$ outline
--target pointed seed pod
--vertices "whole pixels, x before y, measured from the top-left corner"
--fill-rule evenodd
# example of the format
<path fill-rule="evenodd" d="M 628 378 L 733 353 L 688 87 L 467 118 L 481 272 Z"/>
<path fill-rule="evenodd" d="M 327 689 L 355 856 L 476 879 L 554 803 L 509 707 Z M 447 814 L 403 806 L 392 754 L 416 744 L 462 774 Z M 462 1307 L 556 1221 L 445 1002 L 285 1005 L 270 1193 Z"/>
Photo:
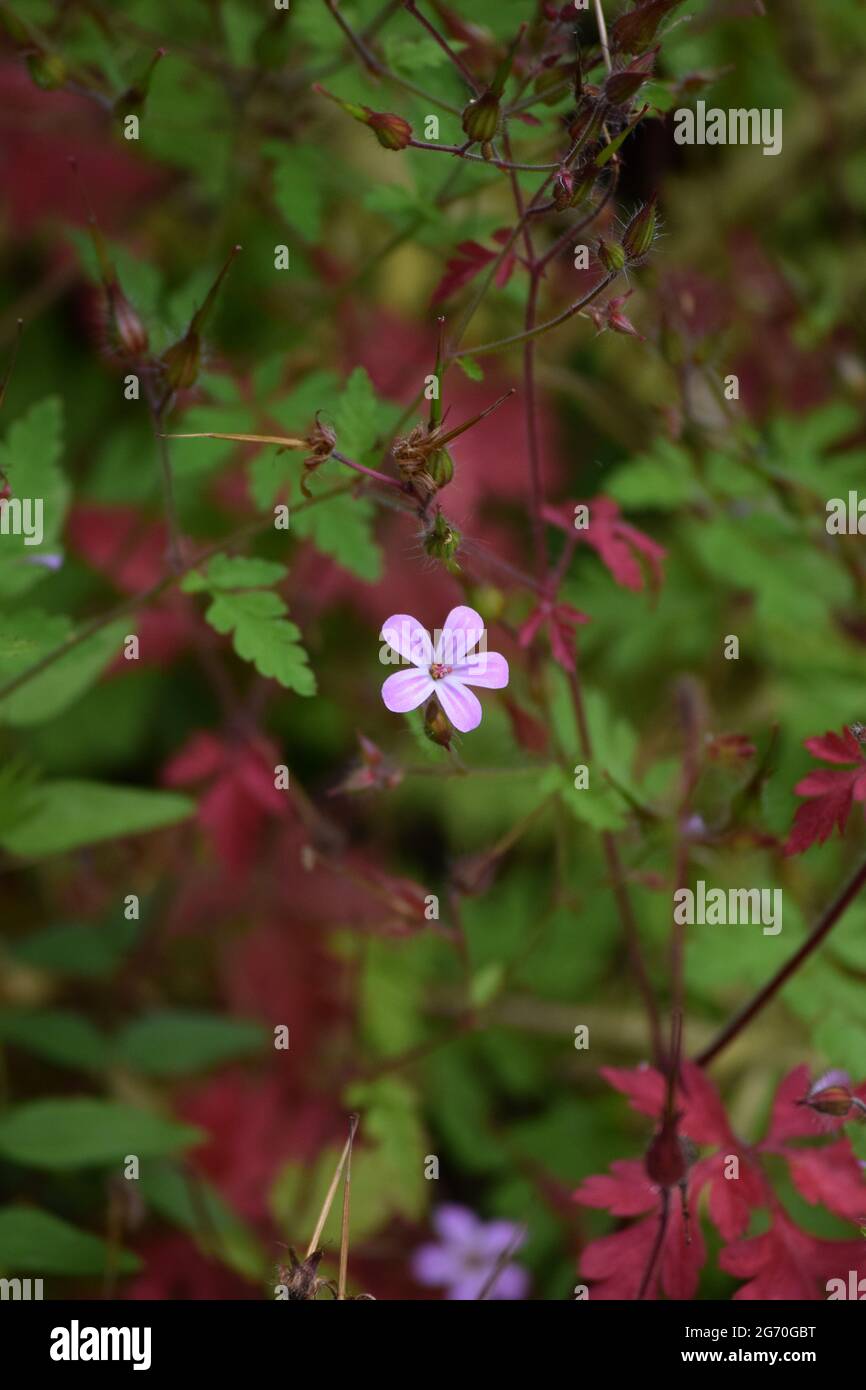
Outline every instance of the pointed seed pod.
<path fill-rule="evenodd" d="M 621 240 L 621 246 L 629 264 L 638 264 L 648 255 L 656 235 L 658 219 L 657 210 L 657 197 L 655 194 L 647 203 L 634 214 L 627 226 Z"/>

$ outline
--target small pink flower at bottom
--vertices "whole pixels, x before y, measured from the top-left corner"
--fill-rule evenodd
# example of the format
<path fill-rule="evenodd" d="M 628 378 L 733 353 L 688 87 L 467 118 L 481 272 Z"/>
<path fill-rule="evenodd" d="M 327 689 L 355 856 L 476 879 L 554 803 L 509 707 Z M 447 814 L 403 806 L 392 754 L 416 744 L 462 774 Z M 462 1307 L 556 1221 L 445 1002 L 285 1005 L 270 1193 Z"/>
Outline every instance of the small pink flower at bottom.
<path fill-rule="evenodd" d="M 449 613 L 435 643 L 426 629 L 412 616 L 401 614 L 393 615 L 382 626 L 381 637 L 391 648 L 412 665 L 413 669 L 400 671 L 388 677 L 382 688 L 382 699 L 391 712 L 405 713 L 415 709 L 434 696 L 455 728 L 464 733 L 475 729 L 482 720 L 482 706 L 469 686 L 502 690 L 509 682 L 508 662 L 500 654 L 474 649 L 486 634 L 481 616 L 469 607 L 459 605 Z"/>
<path fill-rule="evenodd" d="M 447 1203 L 435 1211 L 431 1220 L 440 1242 L 423 1245 L 414 1252 L 412 1266 L 414 1278 L 425 1286 L 445 1288 L 448 1300 L 465 1301 L 478 1299 L 506 1252 L 519 1247 L 517 1224 L 504 1220 L 483 1223 L 470 1209 Z M 522 1266 L 509 1262 L 504 1264 L 484 1297 L 496 1300 L 520 1300 L 526 1297 L 530 1278 Z"/>

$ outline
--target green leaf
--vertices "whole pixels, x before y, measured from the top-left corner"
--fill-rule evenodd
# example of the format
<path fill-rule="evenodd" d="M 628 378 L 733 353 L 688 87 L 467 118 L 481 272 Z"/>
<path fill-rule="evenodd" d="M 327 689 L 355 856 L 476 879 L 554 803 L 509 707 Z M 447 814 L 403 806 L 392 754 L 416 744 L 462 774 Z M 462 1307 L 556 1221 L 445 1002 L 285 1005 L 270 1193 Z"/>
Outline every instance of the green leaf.
<path fill-rule="evenodd" d="M 172 1076 L 201 1071 L 231 1059 L 263 1051 L 266 1031 L 257 1023 L 202 1012 L 165 1010 L 153 1013 L 130 1024 L 116 1041 L 116 1058 L 137 1071 L 156 1076 Z"/>
<path fill-rule="evenodd" d="M 41 784 L 36 791 L 33 809 L 22 822 L 12 829 L 0 830 L 0 845 L 10 853 L 30 858 L 60 853 L 97 842 L 145 832 L 175 824 L 192 814 L 195 804 L 188 798 L 175 793 L 124 787 L 80 780 L 59 780 Z"/>
<path fill-rule="evenodd" d="M 333 412 L 333 422 L 337 437 L 339 451 L 360 461 L 375 443 L 382 426 L 382 410 L 369 377 L 363 367 L 358 367 L 351 374 Z"/>
<path fill-rule="evenodd" d="M 227 1266 L 244 1278 L 257 1282 L 268 1276 L 269 1260 L 256 1237 L 224 1202 L 210 1184 L 198 1176 L 194 1177 L 195 1189 L 191 1190 L 190 1178 L 170 1163 L 163 1162 L 148 1166 L 140 1175 L 139 1186 L 146 1201 L 165 1219 L 196 1238 L 204 1253 L 210 1256 L 214 1254 Z"/>
<path fill-rule="evenodd" d="M 287 574 L 286 567 L 278 563 L 254 557 L 222 555 L 212 557 L 203 575 L 198 571 L 193 571 L 184 578 L 181 587 L 187 592 L 244 590 L 273 586 L 283 581 Z"/>
<path fill-rule="evenodd" d="M 465 357 L 459 357 L 456 359 L 459 366 L 467 377 L 472 381 L 479 382 L 484 380 L 484 374 L 483 370 L 477 361 L 470 356 Z"/>
<path fill-rule="evenodd" d="M 5 1271 L 32 1271 L 38 1275 L 90 1276 L 103 1274 L 109 1266 L 109 1251 L 105 1241 L 89 1233 L 78 1229 L 59 1217 L 38 1208 L 19 1205 L 0 1208 L 0 1267 Z M 135 1273 L 141 1266 L 141 1260 L 132 1252 L 114 1252 L 115 1268 L 122 1274 Z"/>
<path fill-rule="evenodd" d="M 501 962 L 490 962 L 475 973 L 470 982 L 470 1000 L 475 1007 L 482 1008 L 489 1004 L 500 992 L 505 980 L 505 968 Z"/>
<path fill-rule="evenodd" d="M 34 724 L 53 718 L 83 694 L 99 677 L 109 663 L 121 651 L 124 638 L 130 631 L 129 621 L 120 621 L 109 625 L 73 647 L 44 671 L 36 675 L 0 703 L 0 721 L 19 726 Z M 67 618 L 30 609 L 0 617 L 0 684 L 5 684 L 73 637 L 73 627 Z"/>
<path fill-rule="evenodd" d="M 119 1171 L 126 1155 L 133 1154 L 140 1159 L 163 1156 L 201 1141 L 201 1131 L 169 1121 L 158 1115 L 128 1105 L 101 1099 L 73 1098 L 34 1101 L 13 1107 L 0 1118 L 0 1156 L 19 1164 L 47 1170 L 64 1170 L 92 1166 L 116 1166 Z"/>
<path fill-rule="evenodd" d="M 58 397 L 49 397 L 35 405 L 11 426 L 0 448 L 0 473 L 8 479 L 13 497 L 21 502 L 42 503 L 42 534 L 39 544 L 27 544 L 25 535 L 0 534 L 0 593 L 11 596 L 25 592 L 46 577 L 49 571 L 32 561 L 38 557 L 56 551 L 69 499 L 69 486 L 58 465 L 62 447 L 62 405 Z M 13 513 L 8 513 L 3 519 L 8 529 Z M 31 513 L 31 524 L 35 526 L 38 516 L 35 510 Z"/>
<path fill-rule="evenodd" d="M 234 649 L 242 660 L 251 661 L 262 675 L 276 679 L 283 686 L 303 696 L 312 696 L 316 689 L 315 677 L 309 667 L 307 654 L 299 642 L 301 634 L 297 626 L 286 618 L 286 605 L 278 595 L 270 591 L 256 590 L 235 594 L 225 594 L 215 598 L 206 613 L 207 620 L 220 634 L 232 633 Z"/>
<path fill-rule="evenodd" d="M 395 1217 L 417 1222 L 424 1211 L 429 1185 L 424 1178 L 424 1159 L 428 1148 L 418 1114 L 416 1098 L 406 1083 L 390 1077 L 352 1089 L 349 1103 L 361 1112 L 360 1136 L 364 1146 L 355 1148 L 352 1161 L 351 1210 L 352 1239 L 359 1240 L 382 1228 Z M 289 1163 L 282 1171 L 272 1192 L 271 1203 L 276 1218 L 290 1240 L 300 1243 L 310 1237 L 341 1152 L 336 1147 L 321 1154 L 312 1171 L 307 1164 Z M 338 1247 L 342 1204 L 335 1200 L 320 1240 L 323 1246 Z"/>
<path fill-rule="evenodd" d="M 317 243 L 321 235 L 324 200 L 322 150 L 313 145 L 293 140 L 290 144 L 267 143 L 265 153 L 276 157 L 273 179 L 274 202 L 288 224 L 308 242 Z"/>
<path fill-rule="evenodd" d="M 41 970 L 75 978 L 100 978 L 112 974 L 138 937 L 139 923 L 122 918 L 116 925 L 100 927 L 89 925 L 65 924 L 52 926 L 10 943 L 7 948 L 15 960 Z"/>
<path fill-rule="evenodd" d="M 686 450 L 668 440 L 662 439 L 655 442 L 653 450 L 618 468 L 606 482 L 605 491 L 625 509 L 635 509 L 672 511 L 700 499 L 705 494 L 694 478 L 690 456 Z"/>
<path fill-rule="evenodd" d="M 110 1050 L 107 1040 L 85 1017 L 70 1010 L 58 1009 L 19 1009 L 0 1009 L 0 1038 L 52 1062 L 78 1069 L 96 1071 L 106 1068 L 110 1062 Z"/>
<path fill-rule="evenodd" d="M 297 537 L 311 539 L 318 550 L 334 559 L 340 566 L 364 581 L 376 583 L 383 573 L 383 554 L 374 536 L 375 507 L 366 497 L 347 494 L 292 514 L 292 530 Z M 334 487 L 333 473 L 329 478 L 318 472 L 308 480 L 308 489 L 314 497 Z M 348 478 L 353 472 L 340 465 L 340 473 Z"/>
<path fill-rule="evenodd" d="M 33 811 L 37 803 L 36 785 L 36 775 L 30 768 L 19 762 L 10 762 L 0 768 L 0 835 L 5 829 L 13 828 Z"/>

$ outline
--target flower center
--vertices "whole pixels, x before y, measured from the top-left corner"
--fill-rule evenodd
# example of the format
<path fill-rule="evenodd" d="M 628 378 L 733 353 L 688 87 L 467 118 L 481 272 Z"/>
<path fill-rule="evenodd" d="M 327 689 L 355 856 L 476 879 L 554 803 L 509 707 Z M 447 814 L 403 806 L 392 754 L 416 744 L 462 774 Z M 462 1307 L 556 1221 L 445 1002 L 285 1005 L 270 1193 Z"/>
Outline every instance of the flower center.
<path fill-rule="evenodd" d="M 430 666 L 429 671 L 430 676 L 435 680 L 440 680 L 452 671 L 452 667 L 439 663 L 435 663 Z"/>

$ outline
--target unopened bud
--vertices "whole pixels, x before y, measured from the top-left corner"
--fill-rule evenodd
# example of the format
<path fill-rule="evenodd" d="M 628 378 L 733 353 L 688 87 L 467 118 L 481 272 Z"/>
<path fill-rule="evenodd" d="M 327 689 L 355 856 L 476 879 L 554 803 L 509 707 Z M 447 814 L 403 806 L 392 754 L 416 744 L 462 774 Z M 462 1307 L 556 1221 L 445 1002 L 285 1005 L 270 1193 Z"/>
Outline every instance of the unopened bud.
<path fill-rule="evenodd" d="M 132 359 L 141 359 L 147 352 L 149 344 L 148 333 L 138 314 L 124 294 L 117 280 L 106 286 L 111 326 L 116 338 L 118 347 Z"/>
<path fill-rule="evenodd" d="M 424 541 L 425 552 L 432 558 L 441 560 L 450 570 L 458 570 L 456 558 L 461 540 L 461 533 L 447 521 L 443 514 L 439 511 L 430 530 L 426 534 Z"/>
<path fill-rule="evenodd" d="M 406 148 L 412 140 L 412 127 L 404 118 L 394 113 L 386 113 L 374 112 L 365 107 L 368 114 L 366 122 L 374 132 L 379 143 L 383 148 L 391 150 L 401 150 Z"/>
<path fill-rule="evenodd" d="M 498 130 L 500 119 L 500 107 L 499 98 L 491 89 L 478 98 L 469 102 L 462 114 L 462 128 L 470 140 L 484 144 L 493 140 Z"/>
<path fill-rule="evenodd" d="M 336 96 L 317 82 L 312 89 L 319 94 L 326 96 L 354 119 L 372 129 L 381 147 L 392 150 L 401 150 L 406 148 L 412 140 L 412 127 L 404 118 L 394 113 L 386 112 L 377 112 L 366 106 L 346 101 Z"/>
<path fill-rule="evenodd" d="M 635 213 L 626 228 L 621 241 L 621 246 L 629 263 L 636 264 L 643 260 L 651 249 L 657 230 L 657 199 L 654 195 L 646 204 Z"/>
<path fill-rule="evenodd" d="M 424 733 L 428 739 L 446 749 L 450 748 L 452 733 L 451 725 L 435 697 L 430 699 L 425 709 L 424 718 Z"/>
<path fill-rule="evenodd" d="M 227 258 L 200 308 L 194 313 L 186 333 L 182 339 L 168 348 L 162 357 L 166 385 L 171 393 L 187 389 L 194 384 L 199 372 L 201 353 L 201 332 L 211 312 L 222 282 L 241 247 L 236 245 Z"/>
<path fill-rule="evenodd" d="M 615 274 L 623 270 L 626 263 L 626 254 L 622 246 L 617 243 L 609 242 L 600 238 L 597 248 L 598 259 L 608 272 Z"/>
<path fill-rule="evenodd" d="M 452 458 L 448 450 L 444 448 L 440 448 L 431 453 L 427 460 L 427 472 L 440 489 L 452 481 L 454 471 L 454 466 Z"/>

